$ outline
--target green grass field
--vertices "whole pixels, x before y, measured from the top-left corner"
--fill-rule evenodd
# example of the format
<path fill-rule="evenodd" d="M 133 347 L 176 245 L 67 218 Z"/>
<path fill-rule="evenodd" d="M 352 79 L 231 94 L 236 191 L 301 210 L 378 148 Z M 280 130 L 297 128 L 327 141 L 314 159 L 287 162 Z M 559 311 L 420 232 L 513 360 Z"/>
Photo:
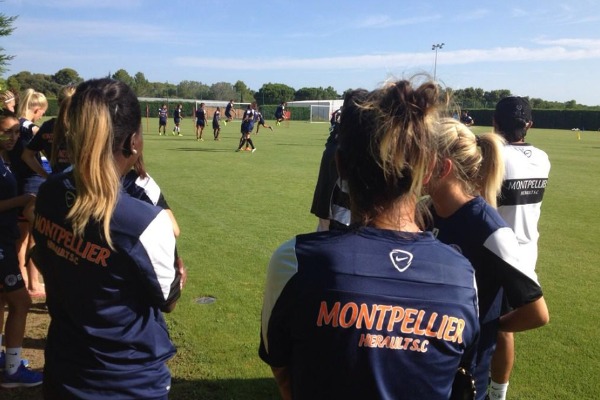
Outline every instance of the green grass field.
<path fill-rule="evenodd" d="M 190 273 L 189 283 L 176 311 L 168 317 L 173 338 L 180 351 L 170 365 L 175 379 L 172 395 L 174 399 L 264 399 L 279 398 L 269 368 L 257 358 L 261 300 L 265 268 L 273 249 L 296 233 L 315 230 L 316 220 L 309 210 L 323 146 L 328 133 L 328 125 L 291 122 L 289 126 L 276 127 L 275 133 L 263 129 L 254 139 L 257 150 L 254 154 L 234 152 L 239 138 L 239 122 L 223 128 L 221 141 L 195 142 L 190 120 L 184 127 L 184 137 L 160 137 L 155 134 L 157 122 L 151 120 L 145 136 L 145 153 L 149 171 L 162 187 L 179 221 L 183 232 L 178 244 Z M 599 393 L 600 353 L 597 346 L 600 312 L 594 301 L 600 279 L 596 269 L 600 260 L 600 249 L 594 242 L 600 235 L 600 217 L 595 207 L 600 197 L 600 132 L 583 132 L 580 141 L 572 131 L 533 130 L 529 134 L 528 140 L 547 151 L 553 165 L 543 206 L 538 272 L 551 313 L 551 324 L 541 329 L 516 335 L 517 358 L 509 393 L 510 399 L 596 399 Z M 216 297 L 216 302 L 209 305 L 195 304 L 195 298 L 208 295 Z M 477 132 L 487 130 L 478 126 Z"/>
<path fill-rule="evenodd" d="M 149 172 L 160 185 L 183 230 L 177 245 L 189 272 L 188 283 L 175 311 L 167 317 L 172 337 L 179 351 L 169 365 L 173 374 L 172 399 L 278 399 L 279 395 L 269 369 L 258 357 L 260 315 L 265 269 L 271 254 L 277 246 L 297 233 L 315 230 L 317 220 L 309 211 L 323 146 L 328 134 L 328 125 L 292 121 L 270 131 L 263 129 L 253 138 L 257 152 L 234 152 L 239 140 L 239 121 L 222 128 L 221 141 L 212 141 L 212 129 L 205 132 L 205 142 L 196 142 L 191 119 L 183 120 L 183 137 L 158 136 L 156 118 L 144 123 L 145 137 L 144 156 Z M 600 132 L 583 132 L 580 141 L 572 131 L 532 130 L 528 136 L 530 142 L 547 151 L 553 165 L 543 204 L 538 272 L 551 314 L 551 324 L 538 330 L 516 335 L 517 358 L 509 390 L 509 399 L 597 399 L 600 392 L 600 348 L 597 344 L 600 314 L 594 300 L 598 292 L 600 251 L 595 241 L 600 235 L 600 218 L 596 207 L 600 193 Z M 210 295 L 217 300 L 211 304 L 197 304 L 196 299 Z M 473 127 L 478 134 L 490 128 Z"/>

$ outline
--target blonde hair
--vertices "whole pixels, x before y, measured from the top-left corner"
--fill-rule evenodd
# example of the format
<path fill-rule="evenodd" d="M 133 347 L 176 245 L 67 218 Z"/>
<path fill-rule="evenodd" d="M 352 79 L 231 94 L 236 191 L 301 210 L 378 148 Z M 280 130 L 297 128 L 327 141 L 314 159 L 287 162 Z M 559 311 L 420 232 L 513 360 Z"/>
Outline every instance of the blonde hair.
<path fill-rule="evenodd" d="M 9 90 L 4 90 L 6 91 L 0 92 L 0 108 L 5 108 L 5 104 L 10 103 L 8 102 L 15 100 L 16 102 L 15 94 Z"/>
<path fill-rule="evenodd" d="M 20 99 L 17 110 L 17 115 L 21 118 L 27 118 L 27 112 L 32 112 L 36 109 L 41 109 L 46 110 L 48 107 L 48 102 L 46 97 L 43 93 L 37 92 L 32 88 L 26 90 L 20 95 Z"/>
<path fill-rule="evenodd" d="M 101 225 L 104 238 L 112 249 L 113 245 L 110 233 L 110 223 L 118 198 L 120 187 L 120 174 L 113 154 L 118 151 L 123 151 L 124 143 L 140 130 L 141 122 L 141 112 L 138 100 L 131 88 L 122 82 L 109 79 L 96 79 L 80 84 L 72 98 L 68 111 L 68 131 L 66 135 L 68 148 L 72 158 L 77 195 L 73 206 L 67 214 L 67 218 L 71 223 L 75 234 L 82 237 L 88 222 L 95 222 Z"/>
<path fill-rule="evenodd" d="M 452 118 L 442 118 L 437 125 L 438 168 L 442 167 L 440 163 L 444 158 L 452 160 L 454 176 L 461 182 L 464 192 L 470 195 L 481 195 L 491 206 L 496 207 L 496 201 L 501 188 L 504 174 L 504 165 L 502 151 L 504 140 L 499 134 L 489 133 L 477 136 L 466 126 Z"/>
<path fill-rule="evenodd" d="M 413 203 L 421 192 L 424 178 L 435 156 L 433 133 L 433 124 L 437 120 L 439 99 L 438 86 L 433 82 L 429 81 L 415 87 L 407 79 L 389 84 L 372 92 L 360 89 L 349 92 L 345 98 L 340 119 L 338 157 L 340 161 L 340 172 L 348 182 L 353 219 L 359 220 L 361 224 L 367 225 L 377 216 L 384 213 L 393 203 L 406 196 Z"/>

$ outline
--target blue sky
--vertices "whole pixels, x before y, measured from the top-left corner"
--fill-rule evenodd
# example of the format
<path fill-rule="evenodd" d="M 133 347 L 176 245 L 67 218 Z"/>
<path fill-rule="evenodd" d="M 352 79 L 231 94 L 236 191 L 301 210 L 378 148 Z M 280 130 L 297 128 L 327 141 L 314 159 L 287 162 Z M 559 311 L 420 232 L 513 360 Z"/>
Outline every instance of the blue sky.
<path fill-rule="evenodd" d="M 85 79 L 104 76 L 122 68 L 131 74 L 142 72 L 148 80 L 175 83 L 185 80 L 207 83 L 244 81 L 254 91 L 266 83 L 283 83 L 295 88 L 332 86 L 340 93 L 350 88 L 374 89 L 388 79 L 405 78 L 421 72 L 434 73 L 435 55 L 431 45 L 445 43 L 437 56 L 436 76 L 444 85 L 457 89 L 476 87 L 486 90 L 509 89 L 513 94 L 563 102 L 573 100 L 586 105 L 600 105 L 600 1 L 589 0 L 473 1 L 419 1 L 263 0 L 247 1 L 195 0 L 0 0 L 0 12 L 9 16 L 18 15 L 13 34 L 0 40 L 6 54 L 16 55 L 3 78 L 24 70 L 36 73 L 53 74 L 63 68 L 73 68 Z"/>

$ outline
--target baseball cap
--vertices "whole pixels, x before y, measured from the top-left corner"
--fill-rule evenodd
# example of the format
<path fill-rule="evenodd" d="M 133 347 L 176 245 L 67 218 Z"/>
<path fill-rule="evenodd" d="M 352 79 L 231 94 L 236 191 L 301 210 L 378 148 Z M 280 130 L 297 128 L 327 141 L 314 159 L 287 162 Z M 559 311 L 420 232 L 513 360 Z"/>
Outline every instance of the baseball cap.
<path fill-rule="evenodd" d="M 531 107 L 527 99 L 516 96 L 502 98 L 497 104 L 495 110 L 495 119 L 505 121 L 519 119 L 524 120 L 528 122 L 532 120 Z"/>

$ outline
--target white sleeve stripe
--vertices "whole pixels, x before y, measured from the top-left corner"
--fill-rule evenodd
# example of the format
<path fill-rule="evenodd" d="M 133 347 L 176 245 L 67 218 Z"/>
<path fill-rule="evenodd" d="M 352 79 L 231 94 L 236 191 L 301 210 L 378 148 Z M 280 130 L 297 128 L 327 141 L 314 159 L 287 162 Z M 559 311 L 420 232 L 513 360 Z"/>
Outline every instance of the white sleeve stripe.
<path fill-rule="evenodd" d="M 171 289 L 171 285 L 175 278 L 175 269 L 174 265 L 175 259 L 175 237 L 173 233 L 173 228 L 171 220 L 167 212 L 163 210 L 156 217 L 147 227 L 140 237 L 140 241 L 147 253 L 157 278 L 164 300 L 167 300 Z M 165 232 L 169 232 L 172 234 L 165 234 Z"/>
<path fill-rule="evenodd" d="M 156 205 L 160 197 L 161 192 L 160 188 L 156 182 L 148 174 L 145 178 L 137 177 L 135 184 L 140 187 L 144 189 L 144 191 L 154 205 Z"/>
<path fill-rule="evenodd" d="M 298 263 L 295 250 L 296 239 L 294 238 L 281 246 L 272 256 L 268 266 L 263 304 L 261 320 L 261 327 L 262 337 L 266 351 L 269 352 L 268 341 L 268 327 L 273 309 L 283 290 L 289 281 L 298 272 Z"/>
<path fill-rule="evenodd" d="M 525 262 L 522 261 L 523 256 L 523 252 L 512 229 L 504 227 L 497 230 L 485 240 L 484 246 L 501 259 L 507 263 L 539 285 L 538 279 L 534 269 L 527 266 Z"/>

